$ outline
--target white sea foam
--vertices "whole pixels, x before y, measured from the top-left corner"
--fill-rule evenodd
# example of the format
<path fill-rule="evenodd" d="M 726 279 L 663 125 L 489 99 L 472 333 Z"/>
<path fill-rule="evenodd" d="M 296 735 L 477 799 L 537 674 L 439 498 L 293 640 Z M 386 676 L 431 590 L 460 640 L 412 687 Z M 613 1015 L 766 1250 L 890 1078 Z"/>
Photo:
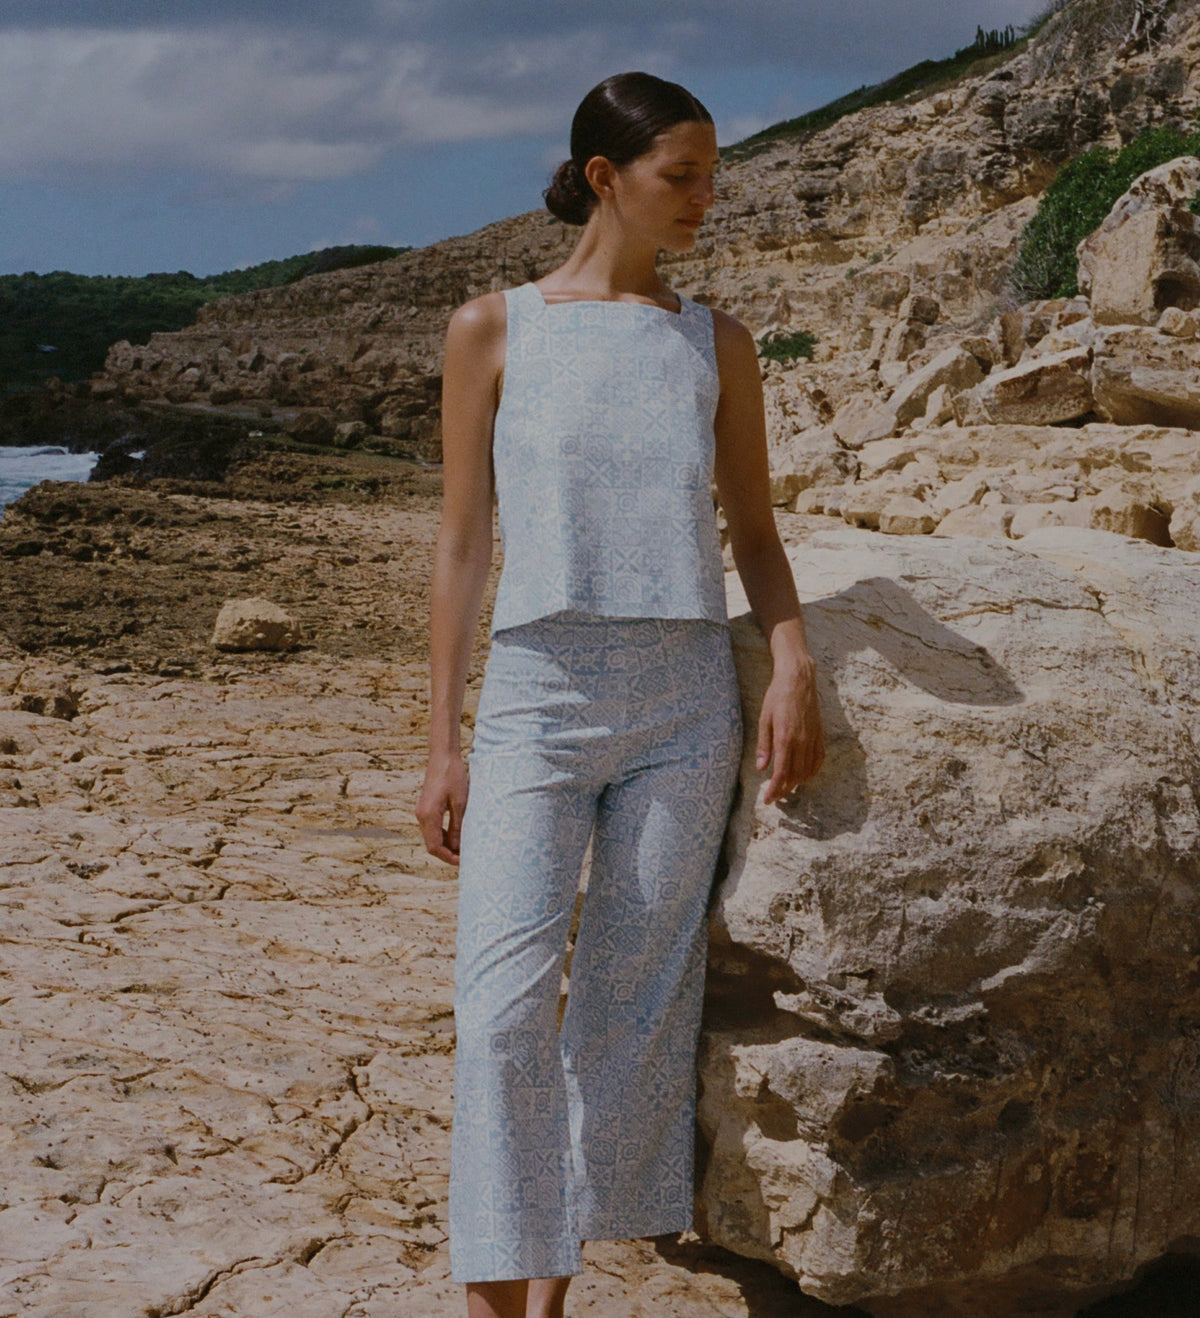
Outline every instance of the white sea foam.
<path fill-rule="evenodd" d="M 74 481 L 86 481 L 100 455 L 93 453 L 71 453 L 59 446 L 21 447 L 0 447 L 0 509 L 19 498 L 25 491 L 43 480 Z"/>

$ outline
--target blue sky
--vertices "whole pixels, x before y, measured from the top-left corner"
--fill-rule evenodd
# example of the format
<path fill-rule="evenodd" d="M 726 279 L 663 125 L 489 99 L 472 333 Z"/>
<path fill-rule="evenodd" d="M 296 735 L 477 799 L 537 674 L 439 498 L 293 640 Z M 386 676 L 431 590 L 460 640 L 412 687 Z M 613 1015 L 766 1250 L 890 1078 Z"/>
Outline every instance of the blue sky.
<path fill-rule="evenodd" d="M 135 274 L 186 269 L 201 275 L 345 242 L 423 245 L 538 206 L 553 166 L 565 156 L 573 108 L 594 84 L 612 72 L 639 68 L 685 84 L 709 107 L 723 145 L 927 58 L 940 58 L 973 41 L 977 26 L 1019 28 L 1046 10 L 1050 0 L 664 0 L 646 5 L 645 0 L 301 0 L 287 4 L 274 0 L 5 0 L 0 7 L 0 273 L 65 269 L 88 274 Z"/>

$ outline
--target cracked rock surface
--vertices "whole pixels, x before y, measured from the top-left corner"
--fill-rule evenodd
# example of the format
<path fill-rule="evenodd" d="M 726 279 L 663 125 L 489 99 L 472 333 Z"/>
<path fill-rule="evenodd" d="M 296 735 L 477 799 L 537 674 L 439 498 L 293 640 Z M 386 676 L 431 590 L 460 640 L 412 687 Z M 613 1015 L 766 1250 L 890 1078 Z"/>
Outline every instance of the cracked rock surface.
<path fill-rule="evenodd" d="M 438 481 L 411 468 L 390 486 L 359 459 L 308 464 L 337 493 L 288 502 L 275 459 L 264 459 L 258 483 L 243 471 L 234 497 L 115 486 L 41 486 L 0 520 L 0 1147 L 0 1317 L 139 1318 L 179 1314 L 248 1318 L 417 1318 L 462 1312 L 461 1288 L 448 1280 L 445 1210 L 452 1086 L 454 871 L 424 853 L 413 814 L 426 752 L 425 586 L 437 520 Z M 584 1315 L 816 1315 L 831 1312 L 769 1267 L 689 1239 L 589 1244 L 571 1310 Z M 294 610 L 314 640 L 288 655 L 219 655 L 208 646 L 215 614 L 229 595 L 270 597 Z M 469 724 L 483 667 L 478 648 L 466 704 Z"/>

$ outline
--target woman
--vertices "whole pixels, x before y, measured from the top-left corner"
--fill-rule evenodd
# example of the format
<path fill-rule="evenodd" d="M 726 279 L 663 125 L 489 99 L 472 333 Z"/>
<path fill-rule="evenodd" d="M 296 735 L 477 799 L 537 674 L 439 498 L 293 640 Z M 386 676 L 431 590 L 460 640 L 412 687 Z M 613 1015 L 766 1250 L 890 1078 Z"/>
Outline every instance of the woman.
<path fill-rule="evenodd" d="M 761 377 L 753 337 L 737 320 L 671 292 L 656 272 L 657 251 L 689 252 L 712 198 L 718 151 L 711 115 L 685 88 L 641 72 L 602 81 L 575 112 L 569 159 L 543 195 L 551 212 L 584 230 L 569 260 L 537 282 L 471 299 L 452 315 L 446 339 L 443 404 L 444 508 L 431 585 L 431 721 L 429 762 L 418 813 L 428 851 L 460 868 L 455 1003 L 457 1042 L 450 1195 L 451 1264 L 473 1315 L 559 1315 L 584 1240 L 676 1233 L 691 1226 L 695 1055 L 703 983 L 706 903 L 738 772 L 743 734 L 710 481 L 715 476 L 737 568 L 774 660 L 757 730 L 757 767 L 771 770 L 764 801 L 777 801 L 817 771 L 824 753 L 814 677 L 795 589 L 771 514 Z M 505 555 L 468 773 L 460 752 L 460 720 L 472 643 L 491 555 L 493 496 L 498 499 Z M 558 998 L 573 906 L 588 841 L 593 851 L 560 1032 Z"/>

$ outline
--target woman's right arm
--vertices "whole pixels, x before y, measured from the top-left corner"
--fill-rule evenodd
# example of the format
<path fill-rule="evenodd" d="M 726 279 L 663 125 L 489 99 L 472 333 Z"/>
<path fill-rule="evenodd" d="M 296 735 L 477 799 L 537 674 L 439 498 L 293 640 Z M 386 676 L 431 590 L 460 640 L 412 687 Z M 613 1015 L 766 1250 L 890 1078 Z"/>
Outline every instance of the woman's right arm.
<path fill-rule="evenodd" d="M 417 814 L 427 851 L 449 863 L 458 864 L 462 820 L 468 793 L 467 771 L 461 751 L 461 718 L 472 646 L 492 555 L 492 516 L 494 489 L 492 438 L 506 338 L 506 318 L 503 294 L 496 291 L 471 300 L 454 312 L 447 329 L 442 390 L 443 472 L 443 510 L 430 585 L 430 711 L 429 758 Z"/>

